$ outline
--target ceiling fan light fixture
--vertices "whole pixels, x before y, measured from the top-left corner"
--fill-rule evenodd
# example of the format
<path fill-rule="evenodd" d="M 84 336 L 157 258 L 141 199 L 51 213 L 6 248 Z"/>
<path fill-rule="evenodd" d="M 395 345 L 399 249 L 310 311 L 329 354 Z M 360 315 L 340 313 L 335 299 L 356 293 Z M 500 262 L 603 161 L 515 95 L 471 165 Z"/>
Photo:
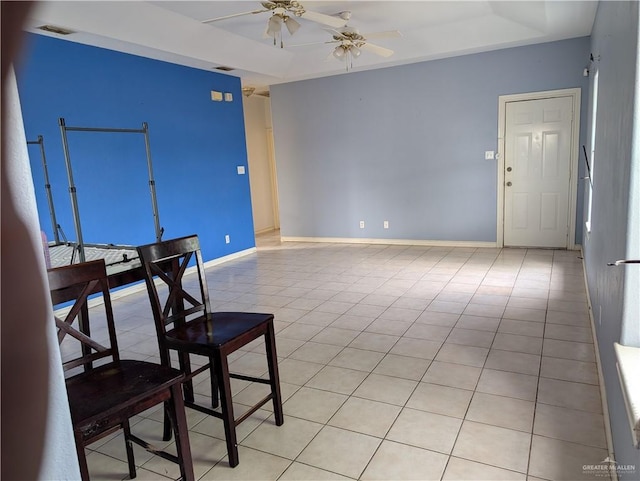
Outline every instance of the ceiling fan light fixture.
<path fill-rule="evenodd" d="M 349 49 L 351 54 L 353 58 L 356 58 L 360 56 L 361 52 L 361 50 L 357 47 L 354 45 L 352 45 Z"/>
<path fill-rule="evenodd" d="M 339 45 L 334 49 L 333 53 L 334 57 L 340 60 L 342 60 L 346 59 L 347 50 L 343 45 Z"/>
<path fill-rule="evenodd" d="M 273 14 L 268 21 L 267 34 L 268 35 L 275 38 L 281 32 L 283 20 L 281 16 L 277 14 Z"/>
<path fill-rule="evenodd" d="M 300 23 L 295 20 L 294 18 L 286 16 L 284 19 L 284 23 L 288 30 L 291 35 L 295 34 L 298 30 L 300 27 Z"/>

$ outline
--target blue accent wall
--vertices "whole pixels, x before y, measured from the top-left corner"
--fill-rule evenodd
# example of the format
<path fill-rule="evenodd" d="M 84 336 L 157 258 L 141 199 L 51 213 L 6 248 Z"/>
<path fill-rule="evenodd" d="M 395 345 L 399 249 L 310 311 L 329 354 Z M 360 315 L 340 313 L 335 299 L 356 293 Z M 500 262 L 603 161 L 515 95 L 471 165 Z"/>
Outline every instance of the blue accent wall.
<path fill-rule="evenodd" d="M 148 123 L 160 221 L 166 239 L 195 233 L 199 235 L 206 261 L 253 247 L 255 243 L 248 175 L 237 175 L 237 166 L 244 165 L 248 173 L 240 79 L 234 77 L 42 36 L 29 34 L 25 56 L 16 69 L 27 139 L 32 140 L 43 134 L 57 218 L 69 240 L 76 240 L 58 118 L 63 117 L 69 126 L 141 129 L 143 121 Z M 144 136 L 140 134 L 67 132 L 85 243 L 143 244 L 156 241 L 145 153 Z M 51 241 L 53 237 L 38 146 L 29 146 L 41 226 Z M 210 90 L 233 93 L 234 102 L 212 102 Z M 224 244 L 227 233 L 232 243 Z"/>
<path fill-rule="evenodd" d="M 638 199 L 640 192 L 640 162 L 638 112 L 640 106 L 638 78 L 638 46 L 640 11 L 638 2 L 628 2 L 600 2 L 593 28 L 591 50 L 596 58 L 593 70 L 598 69 L 599 73 L 595 144 L 591 232 L 585 236 L 584 247 L 586 272 L 609 410 L 615 459 L 621 465 L 635 465 L 635 473 L 618 472 L 620 480 L 637 480 L 640 475 L 640 450 L 633 448 L 631 431 L 619 382 L 613 343 L 617 342 L 640 348 L 640 302 L 638 288 L 638 265 L 610 267 L 606 264 L 619 259 L 640 259 L 640 223 Z"/>
<path fill-rule="evenodd" d="M 582 88 L 582 119 L 587 109 L 588 82 L 582 75 L 589 53 L 589 37 L 509 49 L 358 73 L 357 68 L 348 74 L 271 86 L 271 97 L 281 214 L 282 236 L 496 242 L 497 225 L 497 165 L 495 160 L 484 160 L 484 151 L 497 149 L 498 99 L 500 95 L 570 88 Z M 582 183 L 575 179 L 579 189 L 577 219 L 582 220 Z M 577 222 L 576 242 L 581 242 L 581 222 Z M 582 121 L 580 144 L 584 143 L 586 122 Z M 390 229 L 383 229 L 383 220 L 389 220 Z M 364 220 L 366 229 L 359 229 L 359 220 Z"/>

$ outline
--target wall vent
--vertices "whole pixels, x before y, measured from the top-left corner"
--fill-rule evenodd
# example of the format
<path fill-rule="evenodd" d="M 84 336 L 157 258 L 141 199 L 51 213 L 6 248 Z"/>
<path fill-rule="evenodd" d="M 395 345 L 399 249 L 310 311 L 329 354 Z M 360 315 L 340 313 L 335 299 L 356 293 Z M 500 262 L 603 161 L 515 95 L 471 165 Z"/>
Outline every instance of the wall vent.
<path fill-rule="evenodd" d="M 69 35 L 75 33 L 74 31 L 65 28 L 52 25 L 43 25 L 38 27 L 37 28 L 37 29 L 61 35 Z"/>
<path fill-rule="evenodd" d="M 214 68 L 217 70 L 226 71 L 226 72 L 235 70 L 234 68 L 226 66 L 219 66 Z"/>

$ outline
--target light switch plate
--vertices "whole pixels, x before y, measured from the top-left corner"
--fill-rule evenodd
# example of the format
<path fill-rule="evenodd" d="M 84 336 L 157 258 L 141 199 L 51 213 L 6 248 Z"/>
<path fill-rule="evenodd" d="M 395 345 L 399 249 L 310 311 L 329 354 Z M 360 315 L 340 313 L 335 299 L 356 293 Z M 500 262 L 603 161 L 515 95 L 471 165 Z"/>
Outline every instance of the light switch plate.
<path fill-rule="evenodd" d="M 222 92 L 212 90 L 211 93 L 211 100 L 214 101 L 221 101 L 223 100 L 223 96 Z"/>
<path fill-rule="evenodd" d="M 485 151 L 485 160 L 493 160 L 495 157 L 495 152 L 493 151 Z"/>
<path fill-rule="evenodd" d="M 224 100 L 227 102 L 232 102 L 233 100 L 233 94 L 229 92 L 226 92 L 224 95 Z"/>
<path fill-rule="evenodd" d="M 245 173 L 245 167 L 243 166 L 237 166 L 237 171 L 238 175 L 244 175 Z"/>

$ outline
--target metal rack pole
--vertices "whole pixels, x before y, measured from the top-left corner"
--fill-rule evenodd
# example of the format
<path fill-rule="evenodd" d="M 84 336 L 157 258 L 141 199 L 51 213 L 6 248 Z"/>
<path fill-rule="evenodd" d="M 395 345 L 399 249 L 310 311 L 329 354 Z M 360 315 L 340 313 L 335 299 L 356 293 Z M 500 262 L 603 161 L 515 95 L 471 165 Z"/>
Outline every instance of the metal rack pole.
<path fill-rule="evenodd" d="M 122 133 L 145 133 L 144 129 L 134 129 L 112 128 L 104 128 L 82 127 L 64 127 L 68 131 L 99 132 Z"/>
<path fill-rule="evenodd" d="M 148 124 L 144 121 L 141 129 L 103 128 L 81 127 L 69 127 L 65 125 L 63 117 L 59 120 L 63 137 L 63 145 L 65 152 L 65 158 L 67 165 L 67 172 L 69 177 L 70 187 L 70 193 L 73 188 L 72 197 L 72 203 L 74 207 L 74 217 L 78 234 L 78 240 L 82 247 L 81 262 L 84 262 L 84 244 L 81 240 L 81 236 L 79 220 L 79 215 L 77 215 L 77 200 L 75 197 L 75 186 L 73 186 L 73 180 L 66 136 L 66 132 L 70 131 L 85 132 L 133 133 L 143 134 L 144 136 L 151 197 L 155 231 L 156 237 L 156 241 L 160 242 L 163 232 L 160 223 L 157 203 L 157 199 L 150 147 L 148 131 Z"/>
<path fill-rule="evenodd" d="M 161 238 L 163 232 L 160 226 L 159 213 L 158 211 L 157 200 L 151 155 L 148 128 L 148 124 L 143 121 L 143 128 L 145 143 L 149 180 L 149 185 L 151 197 L 156 237 L 156 242 L 161 242 Z"/>
<path fill-rule="evenodd" d="M 38 144 L 40 148 L 41 157 L 45 183 L 45 187 L 48 203 L 55 243 L 57 246 L 60 242 L 58 231 L 58 225 L 55 213 L 55 210 L 49 177 L 44 146 L 43 135 L 38 135 L 37 140 L 35 141 L 27 141 L 27 144 L 32 145 Z"/>
<path fill-rule="evenodd" d="M 76 237 L 78 245 L 79 259 L 80 262 L 85 262 L 86 259 L 78 206 L 76 188 L 74 182 L 67 138 L 67 129 L 64 118 L 59 118 L 59 123 L 61 134 L 66 167 L 69 184 L 69 190 L 74 218 L 74 224 L 76 232 Z"/>

